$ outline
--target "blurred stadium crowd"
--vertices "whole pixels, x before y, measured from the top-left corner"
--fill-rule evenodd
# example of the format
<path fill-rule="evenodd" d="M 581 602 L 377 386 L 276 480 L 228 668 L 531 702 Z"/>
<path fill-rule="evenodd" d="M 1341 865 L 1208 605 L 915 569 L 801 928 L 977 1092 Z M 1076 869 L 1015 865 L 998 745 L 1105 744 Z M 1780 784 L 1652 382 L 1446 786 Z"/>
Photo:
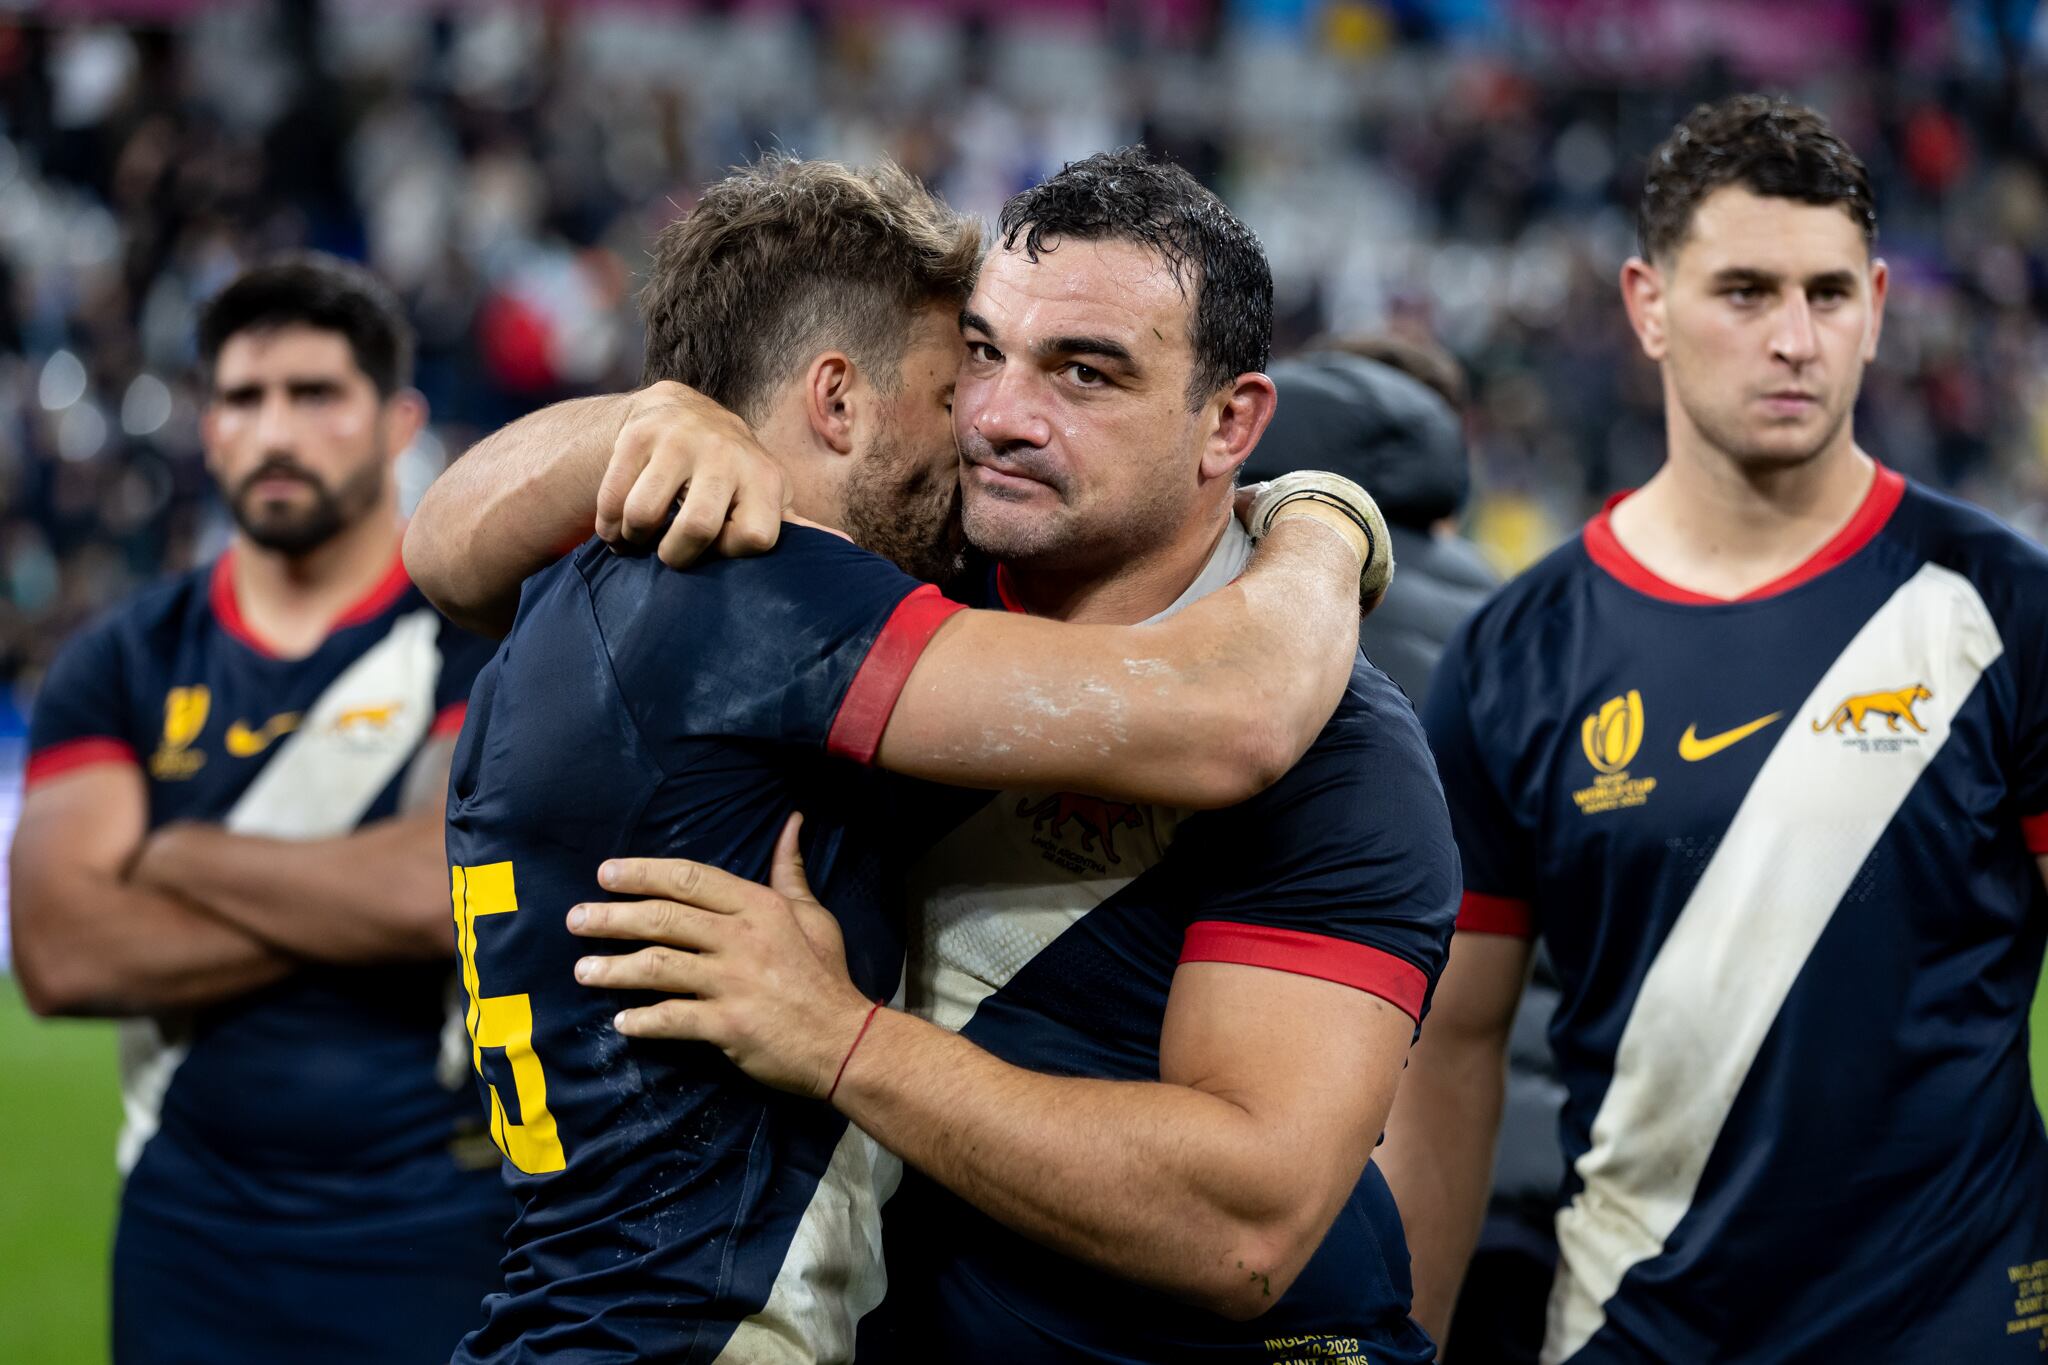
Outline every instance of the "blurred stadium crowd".
<path fill-rule="evenodd" d="M 1641 481 L 1661 456 L 1655 372 L 1638 360 L 1615 291 L 1644 152 L 1696 100 L 1745 84 L 1782 89 L 1826 109 L 1875 174 L 1894 288 L 1882 355 L 1866 386 L 1862 439 L 1893 467 L 1977 499 L 2039 536 L 2048 522 L 2048 27 L 2033 0 L 1775 5 L 1748 0 L 1086 0 L 1022 6 L 957 2 L 531 5 L 87 3 L 0 18 L 0 681 L 20 709 L 57 643 L 83 619 L 164 568 L 192 563 L 221 532 L 198 458 L 194 307 L 255 254 L 304 244 L 366 259 L 402 292 L 421 334 L 420 381 L 434 412 L 408 473 L 415 491 L 481 431 L 556 397 L 633 382 L 640 352 L 632 299 L 648 239 L 702 183 L 766 145 L 857 161 L 890 153 L 962 207 L 983 213 L 1076 155 L 1142 138 L 1220 189 L 1267 242 L 1280 292 L 1280 343 L 1363 329 L 1439 339 L 1469 367 L 1479 494 L 1467 526 L 1505 568 L 1527 563 L 1614 489 Z"/>

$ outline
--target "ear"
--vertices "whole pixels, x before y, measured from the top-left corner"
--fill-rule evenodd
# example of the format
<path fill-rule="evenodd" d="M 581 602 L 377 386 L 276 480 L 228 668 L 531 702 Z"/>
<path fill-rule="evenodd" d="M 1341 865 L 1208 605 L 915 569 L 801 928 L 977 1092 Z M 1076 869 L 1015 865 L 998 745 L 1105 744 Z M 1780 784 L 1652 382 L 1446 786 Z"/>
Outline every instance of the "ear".
<path fill-rule="evenodd" d="M 409 447 L 425 425 L 428 414 L 428 405 L 424 395 L 414 389 L 408 388 L 399 391 L 383 402 L 384 432 L 387 458 L 396 460 Z"/>
<path fill-rule="evenodd" d="M 1883 324 L 1885 306 L 1888 295 L 1889 272 L 1887 263 L 1881 258 L 1872 261 L 1870 273 L 1870 294 L 1871 298 L 1870 321 L 1862 354 L 1863 361 L 1867 364 L 1875 360 Z"/>
<path fill-rule="evenodd" d="M 1636 333 L 1642 350 L 1650 360 L 1662 362 L 1668 350 L 1665 309 L 1666 299 L 1665 282 L 1659 269 L 1644 257 L 1634 256 L 1624 263 L 1620 275 L 1621 292 L 1630 322 Z"/>
<path fill-rule="evenodd" d="M 855 392 L 861 387 L 861 376 L 853 361 L 842 351 L 826 351 L 816 356 L 805 371 L 802 392 L 804 413 L 810 432 L 835 454 L 846 455 L 853 451 L 860 419 Z"/>
<path fill-rule="evenodd" d="M 1238 376 L 1218 399 L 1211 432 L 1204 444 L 1200 468 L 1202 479 L 1229 479 L 1250 455 L 1267 427 L 1278 403 L 1274 384 L 1264 373 L 1248 372 Z"/>

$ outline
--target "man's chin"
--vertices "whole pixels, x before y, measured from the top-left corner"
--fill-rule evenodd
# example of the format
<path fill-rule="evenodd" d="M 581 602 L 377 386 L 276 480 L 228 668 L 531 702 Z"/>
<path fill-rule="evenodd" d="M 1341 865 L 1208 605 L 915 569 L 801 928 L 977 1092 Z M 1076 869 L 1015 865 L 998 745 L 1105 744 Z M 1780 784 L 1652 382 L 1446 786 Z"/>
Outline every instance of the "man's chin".
<path fill-rule="evenodd" d="M 266 550 L 292 557 L 309 554 L 332 540 L 343 527 L 332 519 L 301 516 L 269 517 L 258 515 L 236 517 L 238 526 L 249 541 Z"/>

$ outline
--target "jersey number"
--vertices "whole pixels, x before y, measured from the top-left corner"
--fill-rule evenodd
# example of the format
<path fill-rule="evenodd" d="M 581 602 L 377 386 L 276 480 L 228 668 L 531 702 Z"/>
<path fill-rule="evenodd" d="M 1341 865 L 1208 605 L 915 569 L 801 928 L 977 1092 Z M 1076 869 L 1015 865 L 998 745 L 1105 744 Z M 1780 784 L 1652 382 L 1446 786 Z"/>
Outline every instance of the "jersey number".
<path fill-rule="evenodd" d="M 500 862 L 486 865 L 451 867 L 451 893 L 463 978 L 469 1000 L 467 1023 L 472 1043 L 473 1063 L 481 1077 L 483 1049 L 502 1049 L 511 1070 L 521 1122 L 511 1122 L 497 1087 L 488 1084 L 492 1138 L 513 1166 L 529 1175 L 564 1170 L 565 1158 L 555 1121 L 546 1104 L 546 1076 L 532 1045 L 532 1015 L 529 994 L 485 996 L 480 985 L 476 953 L 476 920 L 484 916 L 518 911 L 512 863 Z"/>

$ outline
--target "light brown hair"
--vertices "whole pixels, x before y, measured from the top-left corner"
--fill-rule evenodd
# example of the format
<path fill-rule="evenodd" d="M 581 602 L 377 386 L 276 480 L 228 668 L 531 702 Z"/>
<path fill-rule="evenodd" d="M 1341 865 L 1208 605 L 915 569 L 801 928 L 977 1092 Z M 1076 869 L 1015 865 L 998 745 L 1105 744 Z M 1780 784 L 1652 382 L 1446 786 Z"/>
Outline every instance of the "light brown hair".
<path fill-rule="evenodd" d="M 885 392 L 895 387 L 914 311 L 932 303 L 960 305 L 972 287 L 982 252 L 980 224 L 957 213 L 891 161 L 860 169 L 771 152 L 707 188 L 691 211 L 658 234 L 641 302 L 647 328 L 643 382 L 670 379 L 688 384 L 750 420 L 758 420 L 767 397 L 821 349 L 840 348 Z"/>

